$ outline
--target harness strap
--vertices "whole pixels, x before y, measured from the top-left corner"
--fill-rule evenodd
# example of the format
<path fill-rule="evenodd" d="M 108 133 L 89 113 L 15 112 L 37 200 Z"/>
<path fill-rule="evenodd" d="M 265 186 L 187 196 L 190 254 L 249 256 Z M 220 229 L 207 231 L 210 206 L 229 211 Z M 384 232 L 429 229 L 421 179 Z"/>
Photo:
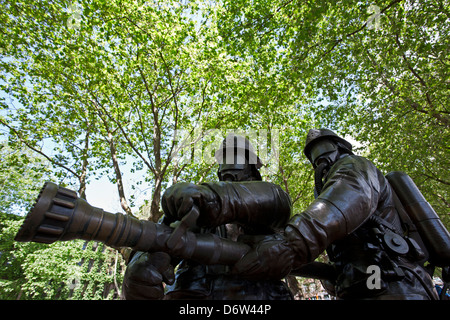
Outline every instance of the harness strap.
<path fill-rule="evenodd" d="M 398 213 L 403 227 L 406 227 L 407 231 L 407 234 L 414 233 L 418 232 L 416 227 L 404 208 L 404 207 L 393 188 L 391 186 L 391 190 L 395 206 L 396 209 Z"/>

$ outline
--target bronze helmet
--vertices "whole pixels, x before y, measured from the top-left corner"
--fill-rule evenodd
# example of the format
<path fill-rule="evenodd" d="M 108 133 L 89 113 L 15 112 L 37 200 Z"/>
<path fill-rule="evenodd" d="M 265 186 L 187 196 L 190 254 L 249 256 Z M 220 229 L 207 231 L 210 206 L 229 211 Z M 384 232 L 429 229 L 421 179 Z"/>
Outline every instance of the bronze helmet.
<path fill-rule="evenodd" d="M 338 147 L 345 149 L 348 153 L 352 154 L 352 146 L 349 142 L 344 139 L 340 137 L 332 131 L 328 129 L 310 129 L 307 135 L 304 149 L 304 153 L 311 163 L 313 162 L 311 156 L 311 150 L 314 144 L 324 139 L 328 139 L 338 144 Z"/>
<path fill-rule="evenodd" d="M 215 158 L 219 164 L 218 175 L 220 180 L 222 171 L 231 170 L 244 170 L 245 166 L 250 166 L 253 173 L 257 178 L 257 180 L 262 180 L 258 170 L 263 166 L 261 159 L 256 155 L 255 150 L 250 142 L 247 138 L 230 133 L 223 141 L 220 147 L 215 153 Z"/>

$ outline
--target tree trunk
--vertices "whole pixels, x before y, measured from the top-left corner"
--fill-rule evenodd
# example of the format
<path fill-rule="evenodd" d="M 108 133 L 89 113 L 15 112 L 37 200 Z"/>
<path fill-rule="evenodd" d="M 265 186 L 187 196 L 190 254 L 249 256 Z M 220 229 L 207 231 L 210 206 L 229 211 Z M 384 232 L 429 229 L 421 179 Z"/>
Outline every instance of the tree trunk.
<path fill-rule="evenodd" d="M 292 275 L 288 275 L 286 278 L 286 280 L 287 284 L 293 295 L 295 299 L 299 299 L 303 297 L 303 293 L 299 285 L 298 281 L 296 277 Z"/>
<path fill-rule="evenodd" d="M 154 166 L 154 175 L 155 181 L 152 199 L 150 217 L 149 219 L 154 222 L 158 221 L 162 214 L 160 211 L 161 191 L 162 187 L 162 181 L 164 176 L 164 172 L 162 172 L 161 149 L 161 131 L 159 125 L 158 109 L 153 104 L 153 112 L 154 120 L 153 131 L 153 144 Z"/>
<path fill-rule="evenodd" d="M 81 174 L 79 177 L 79 181 L 80 185 L 78 192 L 81 198 L 86 200 L 86 180 L 87 174 L 88 160 L 89 140 L 90 130 L 88 125 L 88 129 L 86 133 L 84 149 L 82 153 L 83 159 Z"/>
<path fill-rule="evenodd" d="M 155 183 L 153 195 L 151 204 L 149 221 L 150 220 L 156 222 L 159 220 L 162 215 L 162 213 L 160 210 L 161 193 L 162 189 L 162 177 L 155 177 Z"/>
<path fill-rule="evenodd" d="M 116 177 L 116 181 L 120 200 L 120 203 L 122 208 L 127 215 L 132 215 L 131 209 L 130 208 L 127 203 L 124 190 L 123 181 L 118 161 L 117 154 L 117 150 L 114 141 L 114 139 L 111 132 L 108 132 L 108 140 L 110 148 L 111 157 Z"/>

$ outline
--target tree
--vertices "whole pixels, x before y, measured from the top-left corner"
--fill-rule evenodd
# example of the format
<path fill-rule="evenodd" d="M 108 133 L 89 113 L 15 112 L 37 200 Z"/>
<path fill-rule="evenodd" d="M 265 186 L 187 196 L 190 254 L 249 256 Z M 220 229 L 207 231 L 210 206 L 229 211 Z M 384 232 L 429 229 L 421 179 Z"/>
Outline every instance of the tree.
<path fill-rule="evenodd" d="M 11 131 L 11 137 L 45 156 L 54 166 L 61 181 L 69 173 L 76 181 L 82 195 L 89 177 L 107 174 L 117 185 L 122 207 L 127 213 L 131 213 L 123 186 L 123 174 L 120 164 L 128 155 L 134 159 L 134 170 L 146 168 L 147 174 L 143 180 L 152 184 L 151 217 L 155 222 L 161 215 L 159 202 L 162 188 L 170 181 L 169 172 L 178 177 L 180 173 L 171 163 L 176 140 L 174 136 L 179 129 L 191 131 L 196 127 L 210 128 L 220 126 L 220 114 L 215 109 L 233 85 L 224 81 L 232 69 L 242 73 L 242 67 L 223 54 L 217 46 L 217 29 L 211 19 L 212 11 L 200 12 L 197 3 L 183 4 L 164 2 L 147 3 L 142 1 L 116 2 L 85 2 L 67 9 L 64 1 L 21 3 L 4 1 L 4 26 L 12 45 L 6 43 L 1 62 L 4 69 L 2 90 L 19 102 L 16 109 L 4 102 L 2 106 L 9 112 L 0 123 Z M 44 149 L 44 141 L 50 141 L 50 151 Z M 22 37 L 25 29 L 29 34 L 28 38 Z"/>
<path fill-rule="evenodd" d="M 23 221 L 23 217 L 0 212 L 0 266 L 0 299 L 20 299 L 24 300 L 33 299 L 63 300 L 70 299 L 116 299 L 120 297 L 120 289 L 119 285 L 122 281 L 124 269 L 124 263 L 116 250 L 108 249 L 104 245 L 93 242 L 88 243 L 80 240 L 65 242 L 57 242 L 50 245 L 35 243 L 18 243 L 13 240 Z"/>
<path fill-rule="evenodd" d="M 0 206 L 5 213 L 16 214 L 20 208 L 29 206 L 34 200 L 36 196 L 36 191 L 41 188 L 43 179 L 48 179 L 51 175 L 48 169 L 48 163 L 41 157 L 37 157 L 28 149 L 23 148 L 19 149 L 12 149 L 4 140 L 0 145 Z"/>
<path fill-rule="evenodd" d="M 447 226 L 449 202 L 448 144 L 449 122 L 448 95 L 449 1 L 418 1 L 384 0 L 374 4 L 368 1 L 307 1 L 289 0 L 259 1 L 237 0 L 212 3 L 199 0 L 190 2 L 129 0 L 123 1 L 20 1 L 0 0 L 0 67 L 0 126 L 7 139 L 2 145 L 2 194 L 1 203 L 7 213 L 13 212 L 12 202 L 24 208 L 46 178 L 78 190 L 81 197 L 87 197 L 85 190 L 90 181 L 106 176 L 116 185 L 123 211 L 131 215 L 147 209 L 149 219 L 156 221 L 162 213 L 160 207 L 161 194 L 170 184 L 182 181 L 197 183 L 216 179 L 212 154 L 230 129 L 252 134 L 252 142 L 265 159 L 264 179 L 281 185 L 291 196 L 296 214 L 312 201 L 312 170 L 302 151 L 308 128 L 327 127 L 344 136 L 352 136 L 358 143 L 357 152 L 369 157 L 383 171 L 403 170 L 410 174 Z M 136 209 L 132 194 L 127 194 L 125 184 L 128 174 L 141 169 L 145 174 L 131 187 L 152 186 L 152 195 L 140 209 Z M 52 275 L 46 273 L 40 289 L 27 284 L 27 288 L 46 297 L 64 296 L 57 285 L 65 276 L 60 271 L 54 273 L 55 287 L 45 287 Z M 46 262 L 32 255 L 19 263 L 33 266 L 30 279 L 43 269 Z M 67 255 L 78 244 L 53 246 L 59 258 Z M 43 257 L 49 257 L 49 252 L 36 248 Z M 117 259 L 114 251 L 106 259 Z"/>

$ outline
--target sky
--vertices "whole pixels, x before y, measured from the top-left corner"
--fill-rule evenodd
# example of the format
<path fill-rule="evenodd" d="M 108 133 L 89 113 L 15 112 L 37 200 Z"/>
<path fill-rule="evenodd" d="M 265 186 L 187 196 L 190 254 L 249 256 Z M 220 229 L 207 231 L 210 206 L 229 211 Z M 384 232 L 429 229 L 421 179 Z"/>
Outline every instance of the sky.
<path fill-rule="evenodd" d="M 93 178 L 87 186 L 86 189 L 86 196 L 88 203 L 93 206 L 101 208 L 106 211 L 113 213 L 120 212 L 124 213 L 121 207 L 116 184 L 111 183 L 107 177 L 105 176 L 97 180 Z M 145 185 L 144 181 L 142 185 L 136 186 L 136 181 L 141 180 L 145 172 L 143 171 L 137 171 L 133 174 L 131 171 L 128 164 L 122 167 L 125 196 L 129 197 L 133 194 L 136 198 L 135 202 L 136 206 L 131 210 L 134 212 L 143 204 L 145 200 L 151 200 L 152 188 L 151 184 Z M 136 188 L 134 191 L 131 187 L 134 184 Z"/>

